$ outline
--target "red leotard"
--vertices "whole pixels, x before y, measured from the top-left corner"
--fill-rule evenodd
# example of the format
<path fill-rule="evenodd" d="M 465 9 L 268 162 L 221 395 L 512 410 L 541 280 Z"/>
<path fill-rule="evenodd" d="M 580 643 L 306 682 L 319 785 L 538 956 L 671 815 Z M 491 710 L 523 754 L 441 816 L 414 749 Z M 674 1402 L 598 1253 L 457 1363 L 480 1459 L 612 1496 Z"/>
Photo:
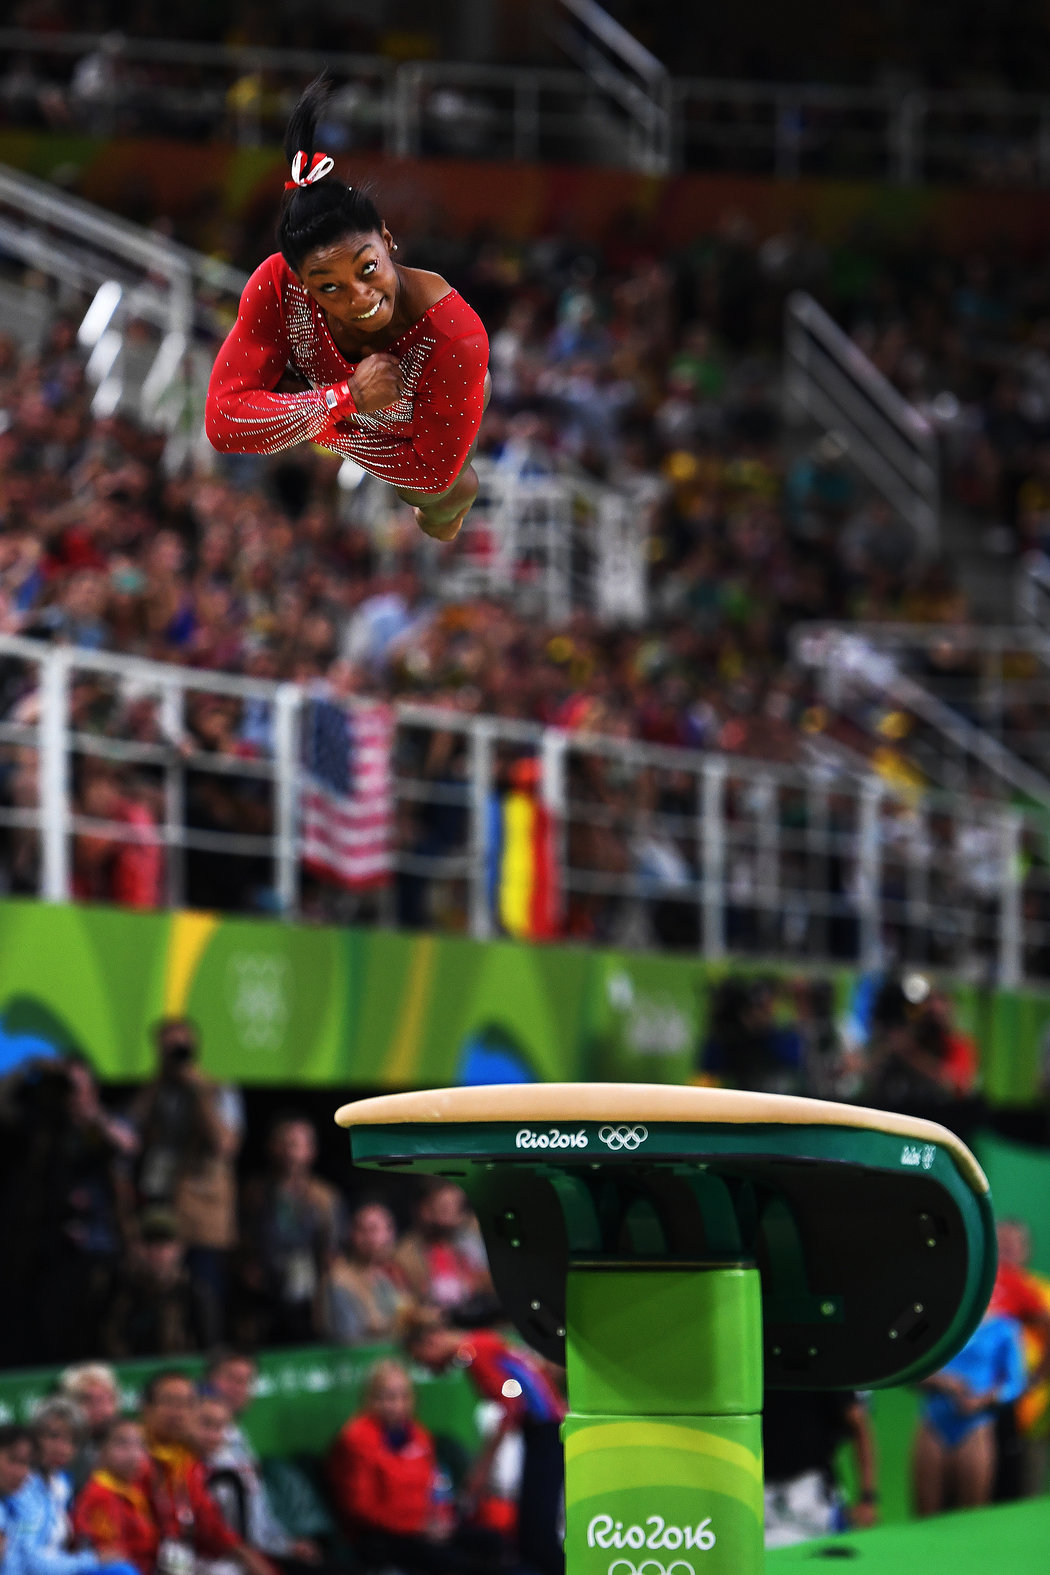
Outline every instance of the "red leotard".
<path fill-rule="evenodd" d="M 447 491 L 463 467 L 482 421 L 489 341 L 480 318 L 452 289 L 386 348 L 399 361 L 404 394 L 386 410 L 333 423 L 321 389 L 347 381 L 357 368 L 337 350 L 324 313 L 279 254 L 272 255 L 254 272 L 243 292 L 238 318 L 218 356 L 210 379 L 206 415 L 207 434 L 214 447 L 225 452 L 271 453 L 311 439 L 348 456 L 370 473 L 398 487 L 432 494 Z M 271 392 L 289 367 L 314 386 L 298 395 Z"/>

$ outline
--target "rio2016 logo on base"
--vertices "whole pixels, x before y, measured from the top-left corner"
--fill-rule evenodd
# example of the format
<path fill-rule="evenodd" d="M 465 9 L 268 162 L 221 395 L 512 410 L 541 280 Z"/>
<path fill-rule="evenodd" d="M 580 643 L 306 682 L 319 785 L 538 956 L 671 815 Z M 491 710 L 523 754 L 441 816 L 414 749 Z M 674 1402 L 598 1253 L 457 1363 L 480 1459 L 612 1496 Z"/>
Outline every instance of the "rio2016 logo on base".
<path fill-rule="evenodd" d="M 576 1148 L 585 1149 L 589 1145 L 586 1131 L 582 1129 L 575 1132 L 564 1131 L 555 1126 L 544 1132 L 536 1132 L 527 1128 L 520 1129 L 516 1134 L 515 1145 L 517 1149 L 539 1149 L 550 1150 Z"/>
<path fill-rule="evenodd" d="M 715 1547 L 717 1539 L 708 1516 L 695 1526 L 679 1526 L 667 1523 L 663 1517 L 656 1514 L 648 1516 L 642 1524 L 625 1525 L 608 1514 L 600 1514 L 592 1517 L 587 1530 L 587 1543 L 590 1548 L 677 1552 L 680 1548 L 707 1552 Z M 613 1558 L 606 1575 L 696 1575 L 695 1566 L 685 1558 L 674 1558 L 666 1565 L 658 1559 L 643 1557 L 638 1563 L 628 1557 Z"/>

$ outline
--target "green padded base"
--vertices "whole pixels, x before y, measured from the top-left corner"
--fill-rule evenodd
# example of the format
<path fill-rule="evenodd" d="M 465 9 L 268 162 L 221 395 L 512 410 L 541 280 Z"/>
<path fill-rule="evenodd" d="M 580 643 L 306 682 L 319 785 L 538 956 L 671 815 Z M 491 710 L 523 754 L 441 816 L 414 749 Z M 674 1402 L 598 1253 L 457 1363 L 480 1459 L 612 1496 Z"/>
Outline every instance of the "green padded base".
<path fill-rule="evenodd" d="M 1017 1504 L 947 1515 L 916 1523 L 824 1539 L 766 1553 L 767 1575 L 798 1567 L 817 1575 L 818 1570 L 855 1570 L 858 1575 L 901 1575 L 905 1572 L 921 1571 L 923 1575 L 1024 1575 L 1046 1575 L 1050 1563 L 1050 1496 Z"/>

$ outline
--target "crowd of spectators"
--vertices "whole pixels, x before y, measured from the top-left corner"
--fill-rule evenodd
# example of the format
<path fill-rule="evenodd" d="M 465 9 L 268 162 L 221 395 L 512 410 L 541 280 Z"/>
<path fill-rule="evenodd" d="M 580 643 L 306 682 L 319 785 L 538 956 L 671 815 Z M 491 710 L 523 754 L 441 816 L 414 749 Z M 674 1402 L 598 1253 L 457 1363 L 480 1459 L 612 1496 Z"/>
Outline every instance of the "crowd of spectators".
<path fill-rule="evenodd" d="M 157 1028 L 158 1073 L 120 1112 L 102 1099 L 89 1065 L 76 1055 L 25 1060 L 2 1081 L 4 1245 L 20 1291 L 6 1300 L 0 1332 L 5 1366 L 75 1361 L 31 1428 L 0 1429 L 0 1557 L 19 1575 L 92 1575 L 98 1565 L 120 1564 L 144 1575 L 180 1575 L 170 1562 L 180 1548 L 256 1575 L 297 1575 L 344 1566 L 351 1547 L 356 1569 L 462 1574 L 520 1567 L 539 1575 L 559 1572 L 559 1425 L 565 1410 L 559 1375 L 525 1350 L 510 1348 L 475 1218 L 458 1186 L 437 1177 L 423 1189 L 395 1181 L 379 1193 L 351 1193 L 317 1174 L 317 1131 L 308 1116 L 290 1111 L 271 1120 L 262 1170 L 236 1165 L 244 1125 L 242 1096 L 204 1076 L 194 1026 L 180 1018 Z M 328 1539 L 280 1523 L 238 1420 L 251 1398 L 257 1363 L 245 1351 L 316 1346 L 400 1346 L 415 1367 L 465 1372 L 481 1400 L 495 1405 L 495 1429 L 478 1459 L 446 1458 L 414 1416 L 413 1384 L 403 1363 L 386 1358 L 371 1374 L 362 1410 L 333 1440 L 324 1476 Z M 106 1363 L 136 1358 L 210 1356 L 200 1388 L 180 1369 L 162 1370 L 144 1389 L 141 1416 L 120 1415 L 118 1385 Z M 509 1465 L 496 1460 L 509 1434 L 516 1438 Z M 506 1469 L 521 1480 L 508 1494 Z"/>
<path fill-rule="evenodd" d="M 1005 0 L 992 16 L 978 0 L 955 0 L 952 31 L 945 31 L 943 14 L 915 15 L 884 9 L 862 22 L 849 13 L 832 13 L 817 0 L 802 0 L 791 24 L 778 21 L 752 2 L 724 17 L 682 20 L 638 0 L 618 0 L 612 8 L 620 22 L 677 73 L 717 77 L 865 81 L 909 72 L 939 87 L 970 84 L 977 76 L 986 86 L 1038 86 L 1050 49 L 1045 15 L 1027 0 Z M 463 58 L 550 62 L 564 57 L 538 20 L 520 15 L 522 7 L 494 0 L 488 18 L 473 17 L 471 33 L 455 13 L 439 20 L 408 0 L 377 0 L 350 8 L 327 0 L 306 8 L 286 0 L 263 11 L 240 0 L 185 3 L 172 12 L 152 0 L 92 0 L 85 7 L 68 0 L 20 0 L 11 7 L 10 25 L 37 33 L 44 40 L 63 31 L 106 34 L 117 30 L 132 36 L 209 43 L 402 53 L 413 45 L 424 56 L 458 47 Z"/>
<path fill-rule="evenodd" d="M 600 628 L 585 609 L 565 631 L 531 627 L 504 605 L 436 606 L 419 577 L 423 558 L 404 519 L 368 484 L 349 495 L 337 487 L 338 460 L 297 450 L 270 462 L 236 459 L 214 474 L 168 478 L 158 468 L 160 442 L 124 416 L 92 417 L 71 323 L 59 319 L 35 356 L 5 342 L 0 353 L 0 403 L 3 409 L 3 629 L 261 676 L 317 677 L 345 657 L 372 682 L 428 697 L 470 688 L 479 708 L 564 722 L 592 698 L 612 723 L 658 741 L 704 741 L 722 716 L 703 720 L 726 688 L 729 715 L 754 712 L 774 686 L 787 721 L 805 700 L 784 673 L 787 629 L 798 619 L 817 616 L 932 622 L 966 621 L 968 606 L 945 557 L 924 560 L 908 527 L 860 489 L 833 438 L 785 456 L 778 383 L 781 302 L 800 284 L 823 296 L 877 363 L 943 431 L 956 494 L 1024 544 L 1042 542 L 1041 477 L 1050 447 L 1050 361 L 1044 348 L 1050 316 L 1041 267 L 1000 270 L 986 257 L 953 264 L 930 248 L 892 259 L 852 246 L 825 248 L 800 226 L 760 245 L 742 216 L 732 214 L 679 258 L 664 261 L 629 227 L 604 249 L 567 234 L 529 244 L 432 234 L 405 238 L 412 259 L 444 270 L 479 309 L 492 335 L 493 399 L 483 433 L 482 450 L 522 474 L 571 469 L 607 480 L 629 498 L 648 551 L 652 626 L 638 632 Z M 244 730 L 218 709 L 197 719 L 221 749 Z M 688 695 L 665 691 L 670 678 L 689 681 Z"/>
<path fill-rule="evenodd" d="M 0 1426 L 0 1506 L 4 1567 L 25 1575 L 94 1575 L 103 1568 L 125 1575 L 165 1575 L 173 1569 L 241 1570 L 246 1575 L 329 1575 L 335 1571 L 376 1572 L 396 1569 L 406 1575 L 481 1575 L 502 1570 L 558 1575 L 561 1549 L 542 1550 L 533 1535 L 537 1519 L 554 1523 L 559 1501 L 532 1501 L 524 1481 L 511 1499 L 493 1464 L 508 1431 L 530 1438 L 529 1403 L 499 1395 L 508 1372 L 527 1369 L 534 1385 L 546 1390 L 555 1413 L 553 1438 L 564 1407 L 553 1371 L 488 1330 L 449 1332 L 449 1355 L 431 1361 L 436 1373 L 455 1359 L 482 1398 L 495 1399 L 503 1420 L 474 1461 L 454 1439 L 432 1434 L 417 1418 L 415 1388 L 404 1361 L 388 1357 L 372 1366 L 359 1405 L 309 1471 L 283 1460 L 278 1503 L 241 1421 L 252 1405 L 259 1364 L 248 1353 L 229 1347 L 210 1355 L 198 1380 L 182 1366 L 162 1366 L 143 1385 L 137 1411 L 123 1410 L 118 1374 L 105 1362 L 79 1363 L 62 1371 L 54 1398 L 44 1400 L 28 1426 Z M 409 1347 L 420 1362 L 418 1337 Z"/>
<path fill-rule="evenodd" d="M 781 303 L 793 287 L 813 289 L 942 434 L 951 496 L 983 523 L 990 549 L 1009 554 L 1045 544 L 1041 480 L 1050 446 L 1049 304 L 1041 270 L 985 256 L 954 260 L 927 246 L 890 251 L 860 237 L 832 248 L 798 224 L 761 243 L 741 216 L 730 214 L 681 255 L 665 258 L 626 220 L 603 248 L 567 230 L 530 243 L 450 235 L 436 222 L 402 240 L 406 256 L 443 270 L 480 310 L 491 332 L 493 389 L 481 450 L 510 474 L 597 478 L 627 498 L 648 588 L 642 621 L 606 621 L 585 594 L 556 625 L 539 616 L 530 570 L 502 597 L 455 591 L 459 568 L 486 547 L 483 503 L 457 546 L 436 556 L 388 490 L 368 480 L 348 490 L 337 457 L 300 449 L 266 460 L 244 457 L 172 477 L 161 466 L 161 440 L 122 413 L 94 415 L 72 321 L 57 316 L 39 353 L 0 345 L 0 631 L 265 679 L 290 678 L 334 694 L 420 699 L 455 712 L 537 721 L 564 729 L 792 763 L 826 742 L 859 759 L 901 761 L 911 787 L 924 776 L 908 759 L 910 722 L 877 701 L 839 715 L 790 653 L 791 626 L 816 617 L 966 626 L 976 618 L 946 550 L 928 559 L 903 521 L 861 488 L 835 438 L 785 446 L 778 387 Z M 270 835 L 275 817 L 268 784 L 252 774 L 274 749 L 269 706 L 192 692 L 177 728 L 154 693 L 79 673 L 70 698 L 76 729 L 150 746 L 154 760 L 195 760 L 185 774 L 185 826 L 205 836 Z M 164 902 L 172 888 L 156 829 L 166 810 L 162 767 L 129 768 L 95 758 L 77 768 L 75 808 L 98 828 L 74 838 L 73 881 L 78 897 L 148 907 Z M 685 890 L 699 869 L 689 784 L 668 779 L 647 790 L 588 763 L 572 794 L 606 816 L 571 832 L 573 866 Z M 219 848 L 186 853 L 176 898 L 196 906 L 266 911 L 276 903 L 272 865 Z M 902 810 L 885 830 L 887 846 L 923 863 L 925 881 L 958 884 L 942 913 L 990 905 L 984 861 Z M 400 845 L 423 859 L 462 850 L 465 811 L 451 798 L 442 804 L 401 803 Z M 461 792 L 467 753 L 455 734 L 399 735 L 400 772 Z M 465 902 L 405 875 L 395 897 L 401 922 L 462 924 Z M 623 904 L 577 892 L 564 923 L 581 938 L 623 939 Z M 0 800 L 18 812 L 38 801 L 35 751 L 10 744 L 0 763 Z M 39 868 L 36 832 L 16 824 L 5 833 L 4 878 L 9 891 L 35 891 Z M 10 660 L 0 670 L 2 720 L 28 724 L 39 714 L 31 668 Z M 660 944 L 696 944 L 696 903 L 663 906 L 649 927 Z M 825 952 L 856 955 L 848 868 L 823 873 L 845 918 Z M 790 939 L 730 914 L 733 944 L 766 950 Z M 1014 736 L 1039 736 L 1045 717 L 1034 687 L 1010 720 Z M 916 961 L 962 965 L 951 936 Z M 752 813 L 744 788 L 729 810 L 743 824 Z M 266 238 L 246 235 L 239 245 L 258 256 Z"/>
<path fill-rule="evenodd" d="M 16 125 L 101 134 L 163 135 L 202 140 L 225 136 L 251 144 L 274 136 L 296 94 L 292 70 L 281 65 L 281 50 L 358 55 L 358 70 L 340 90 L 334 120 L 339 147 L 389 144 L 391 123 L 403 107 L 389 87 L 389 67 L 418 60 L 566 67 L 579 56 L 560 49 L 540 7 L 495 0 L 480 13 L 455 5 L 438 14 L 405 0 L 372 0 L 368 6 L 275 4 L 262 10 L 239 1 L 165 11 L 152 0 L 99 0 L 85 8 L 54 0 L 22 0 L 8 19 L 22 34 L 0 81 L 0 118 Z M 977 0 L 956 0 L 949 31 L 940 16 L 881 11 L 858 27 L 848 12 L 833 15 L 821 0 L 801 0 L 789 26 L 748 5 L 727 16 L 667 20 L 662 9 L 626 1 L 615 7 L 619 18 L 676 76 L 713 82 L 862 83 L 884 91 L 881 106 L 816 93 L 770 117 L 773 98 L 757 103 L 732 92 L 693 91 L 675 139 L 678 154 L 705 167 L 784 172 L 773 147 L 789 147 L 789 158 L 822 173 L 884 176 L 891 150 L 883 117 L 917 88 L 969 90 L 967 109 L 946 116 L 930 155 L 935 174 L 990 182 L 1003 178 L 1037 184 L 1041 170 L 1035 114 L 1003 115 L 987 90 L 1039 89 L 1050 53 L 1047 21 L 1028 0 L 1010 0 L 991 13 Z M 456 73 L 428 90 L 415 82 L 413 88 L 425 152 L 483 158 L 507 155 L 512 103 L 505 79 L 471 81 Z M 540 119 L 540 153 L 547 160 L 610 162 L 625 151 L 617 116 L 596 112 L 595 96 L 582 95 L 574 126 L 565 94 L 551 95 L 552 126 Z M 207 56 L 199 45 L 229 47 Z"/>
<path fill-rule="evenodd" d="M 17 1294 L 4 1299 L 0 1332 L 6 1363 L 72 1363 L 30 1425 L 0 1428 L 0 1532 L 15 1575 L 86 1575 L 118 1563 L 141 1575 L 171 1575 L 169 1541 L 252 1575 L 329 1575 L 353 1555 L 352 1569 L 447 1573 L 512 1569 L 559 1575 L 560 1374 L 510 1339 L 491 1281 L 477 1223 L 456 1184 L 437 1178 L 420 1192 L 403 1179 L 355 1196 L 318 1173 L 316 1131 L 307 1116 L 290 1112 L 271 1121 L 262 1169 L 236 1165 L 243 1122 L 241 1096 L 204 1075 L 192 1024 L 170 1019 L 158 1029 L 158 1075 L 119 1111 L 77 1056 L 25 1062 L 3 1080 L 2 1242 Z M 728 979 L 714 988 L 698 1065 L 702 1079 L 764 1091 L 875 1099 L 892 1108 L 932 1111 L 958 1126 L 975 1079 L 975 1048 L 926 979 L 862 979 L 842 1015 L 825 980 L 809 979 L 780 987 L 759 977 Z M 1037 1491 L 1042 1469 L 1035 1434 L 1050 1373 L 1050 1288 L 1027 1268 L 1031 1244 L 1019 1220 L 1000 1226 L 1000 1269 L 988 1316 L 962 1354 L 923 1385 L 915 1468 L 915 1505 L 924 1515 Z M 843 1442 L 853 1444 L 859 1485 L 851 1523 L 868 1526 L 878 1519 L 878 1464 L 863 1396 L 768 1396 L 766 1522 L 770 1547 L 841 1528 L 847 1509 L 836 1462 Z M 259 1368 L 250 1351 L 317 1346 L 399 1348 L 370 1371 L 360 1411 L 327 1441 L 316 1473 L 283 1461 L 281 1477 L 266 1477 L 243 1428 Z M 411 1371 L 463 1372 L 480 1399 L 494 1403 L 491 1432 L 476 1459 L 427 1430 L 416 1417 Z M 144 1387 L 139 1413 L 121 1412 L 121 1387 L 108 1363 L 135 1357 L 162 1364 Z M 173 1363 L 196 1357 L 205 1369 L 199 1382 Z"/>
<path fill-rule="evenodd" d="M 42 1362 L 101 1354 L 114 1359 L 204 1351 L 232 1337 L 258 1347 L 305 1344 L 319 1339 L 353 1346 L 390 1338 L 419 1308 L 432 1308 L 460 1328 L 489 1322 L 497 1311 L 476 1225 L 457 1187 L 438 1181 L 418 1196 L 350 1197 L 317 1173 L 317 1132 L 310 1117 L 292 1110 L 270 1122 L 263 1163 L 247 1170 L 237 1162 L 244 1129 L 243 1099 L 236 1089 L 212 1082 L 201 1072 L 197 1034 L 190 1022 L 172 1018 L 157 1028 L 158 1072 L 119 1113 L 103 1101 L 90 1065 L 77 1055 L 25 1060 L 3 1079 L 0 1115 L 8 1141 L 2 1179 L 4 1248 L 26 1294 L 7 1300 L 2 1316 L 5 1362 Z"/>
<path fill-rule="evenodd" d="M 493 390 L 481 450 L 508 473 L 599 479 L 627 498 L 648 592 L 641 620 L 608 621 L 585 593 L 556 625 L 539 616 L 529 570 L 501 597 L 456 590 L 458 569 L 487 547 L 483 503 L 458 546 L 436 555 L 388 490 L 368 479 L 348 490 L 337 458 L 309 449 L 169 476 L 161 464 L 161 440 L 122 412 L 94 415 L 72 321 L 58 315 L 38 352 L 0 344 L 0 631 L 264 679 L 290 678 L 331 694 L 419 699 L 455 712 L 543 722 L 576 736 L 594 733 L 780 762 L 804 761 L 825 744 L 919 784 L 909 720 L 873 699 L 838 713 L 790 652 L 792 625 L 821 617 L 966 626 L 976 619 L 947 550 L 928 559 L 903 521 L 861 488 L 835 438 L 785 445 L 778 386 L 781 303 L 793 287 L 811 288 L 941 432 L 952 499 L 983 524 L 989 550 L 1008 555 L 1047 544 L 1040 478 L 1050 452 L 1049 304 L 1041 270 L 986 255 L 954 260 L 929 246 L 889 250 L 861 237 L 829 247 L 798 223 L 762 242 L 740 215 L 730 214 L 680 256 L 664 257 L 626 220 L 603 248 L 567 230 L 530 243 L 448 234 L 436 220 L 402 241 L 406 256 L 443 270 L 480 310 L 491 332 Z M 268 911 L 276 904 L 273 864 L 220 846 L 232 831 L 266 840 L 275 826 L 272 793 L 257 773 L 274 749 L 270 706 L 192 691 L 176 727 L 155 693 L 80 672 L 70 695 L 75 729 L 148 746 L 154 763 L 134 768 L 84 756 L 74 776 L 75 809 L 96 824 L 73 839 L 75 895 L 150 908 L 173 898 L 199 907 Z M 691 784 L 670 774 L 647 786 L 593 760 L 574 765 L 573 797 L 589 814 L 568 836 L 572 866 L 667 893 L 636 936 L 625 904 L 600 893 L 575 892 L 563 926 L 577 937 L 695 946 L 699 911 L 689 889 L 701 865 Z M 904 906 L 918 865 L 941 919 L 922 921 L 922 965 L 981 966 L 995 948 L 989 924 L 998 875 L 970 844 L 991 832 L 918 819 L 901 805 L 885 821 L 887 895 Z M 402 801 L 398 845 L 424 861 L 464 850 L 466 751 L 460 734 L 399 734 L 399 773 L 450 791 L 444 802 Z M 780 887 L 813 880 L 832 897 L 825 954 L 856 956 L 855 874 L 830 852 L 816 878 L 800 852 L 782 865 Z M 739 896 L 759 879 L 743 854 L 732 853 L 730 944 L 753 951 L 815 942 L 811 924 L 793 938 Z M 465 897 L 415 874 L 399 877 L 392 915 L 407 924 L 463 925 Z M 157 831 L 168 806 L 162 761 L 184 761 L 184 825 L 212 842 L 186 851 L 175 883 Z M 0 801 L 15 812 L 34 808 L 39 793 L 35 750 L 7 744 L 0 760 Z M 38 889 L 37 832 L 16 824 L 4 832 L 3 883 L 14 893 Z M 0 667 L 2 720 L 30 724 L 40 712 L 32 668 L 11 659 Z M 1009 718 L 1012 739 L 1041 736 L 1045 711 L 1033 684 Z M 726 810 L 742 829 L 769 812 L 743 783 Z M 972 908 L 987 934 L 960 942 L 952 917 Z M 1044 899 L 1026 898 L 1033 946 L 1044 947 Z M 787 801 L 780 808 L 782 838 L 805 832 Z M 832 832 L 852 835 L 849 812 L 831 803 Z M 336 916 L 306 888 L 305 912 Z M 246 233 L 238 244 L 254 257 L 267 240 Z"/>
<path fill-rule="evenodd" d="M 243 1162 L 244 1102 L 239 1091 L 204 1075 L 198 1033 L 189 1020 L 167 1019 L 156 1028 L 157 1074 L 120 1107 L 102 1098 L 91 1066 L 77 1054 L 25 1059 L 0 1081 L 0 1116 L 6 1147 L 0 1186 L 0 1240 L 12 1275 L 24 1291 L 0 1308 L 0 1343 L 10 1363 L 41 1363 L 103 1354 L 112 1359 L 200 1352 L 232 1339 L 260 1348 L 324 1341 L 352 1346 L 390 1338 L 421 1309 L 435 1309 L 452 1327 L 483 1327 L 498 1311 L 478 1230 L 461 1192 L 449 1181 L 435 1181 L 419 1194 L 393 1183 L 381 1193 L 351 1195 L 318 1169 L 318 1131 L 307 1113 L 290 1109 L 271 1116 L 263 1146 Z M 976 1089 L 977 1051 L 956 1021 L 948 998 L 916 972 L 899 977 L 862 977 L 844 1010 L 828 980 L 731 975 L 711 988 L 696 1074 L 703 1080 L 762 1091 L 868 1101 L 883 1107 L 923 1112 L 949 1108 L 957 1125 Z"/>
<path fill-rule="evenodd" d="M 967 1106 L 978 1090 L 979 1056 L 976 1041 L 959 1025 L 950 997 L 920 972 L 859 976 L 848 1003 L 839 1003 L 832 978 L 730 973 L 711 988 L 704 1034 L 697 1053 L 696 1072 L 699 1080 L 769 1093 L 796 1094 L 831 1100 L 857 1100 L 870 1106 L 916 1114 L 948 1109 L 955 1129 L 966 1127 Z"/>

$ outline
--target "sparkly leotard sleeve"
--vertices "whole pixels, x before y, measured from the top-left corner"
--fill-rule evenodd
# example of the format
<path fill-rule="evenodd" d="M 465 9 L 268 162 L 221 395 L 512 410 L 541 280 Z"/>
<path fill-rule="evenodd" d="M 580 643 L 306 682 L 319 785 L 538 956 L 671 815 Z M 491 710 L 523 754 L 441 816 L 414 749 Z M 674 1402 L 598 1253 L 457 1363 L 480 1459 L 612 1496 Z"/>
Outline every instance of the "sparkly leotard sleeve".
<path fill-rule="evenodd" d="M 364 469 L 395 486 L 427 493 L 445 492 L 462 470 L 481 423 L 489 342 L 479 317 L 453 289 L 386 349 L 399 359 L 404 394 L 395 405 L 378 412 L 332 423 L 322 390 L 345 381 L 357 368 L 338 351 L 323 313 L 278 254 L 257 268 L 245 288 L 237 320 L 215 362 L 208 391 L 206 427 L 210 443 L 220 451 L 270 454 L 310 439 L 351 457 Z M 308 391 L 291 395 L 272 392 L 288 368 L 313 385 Z"/>

